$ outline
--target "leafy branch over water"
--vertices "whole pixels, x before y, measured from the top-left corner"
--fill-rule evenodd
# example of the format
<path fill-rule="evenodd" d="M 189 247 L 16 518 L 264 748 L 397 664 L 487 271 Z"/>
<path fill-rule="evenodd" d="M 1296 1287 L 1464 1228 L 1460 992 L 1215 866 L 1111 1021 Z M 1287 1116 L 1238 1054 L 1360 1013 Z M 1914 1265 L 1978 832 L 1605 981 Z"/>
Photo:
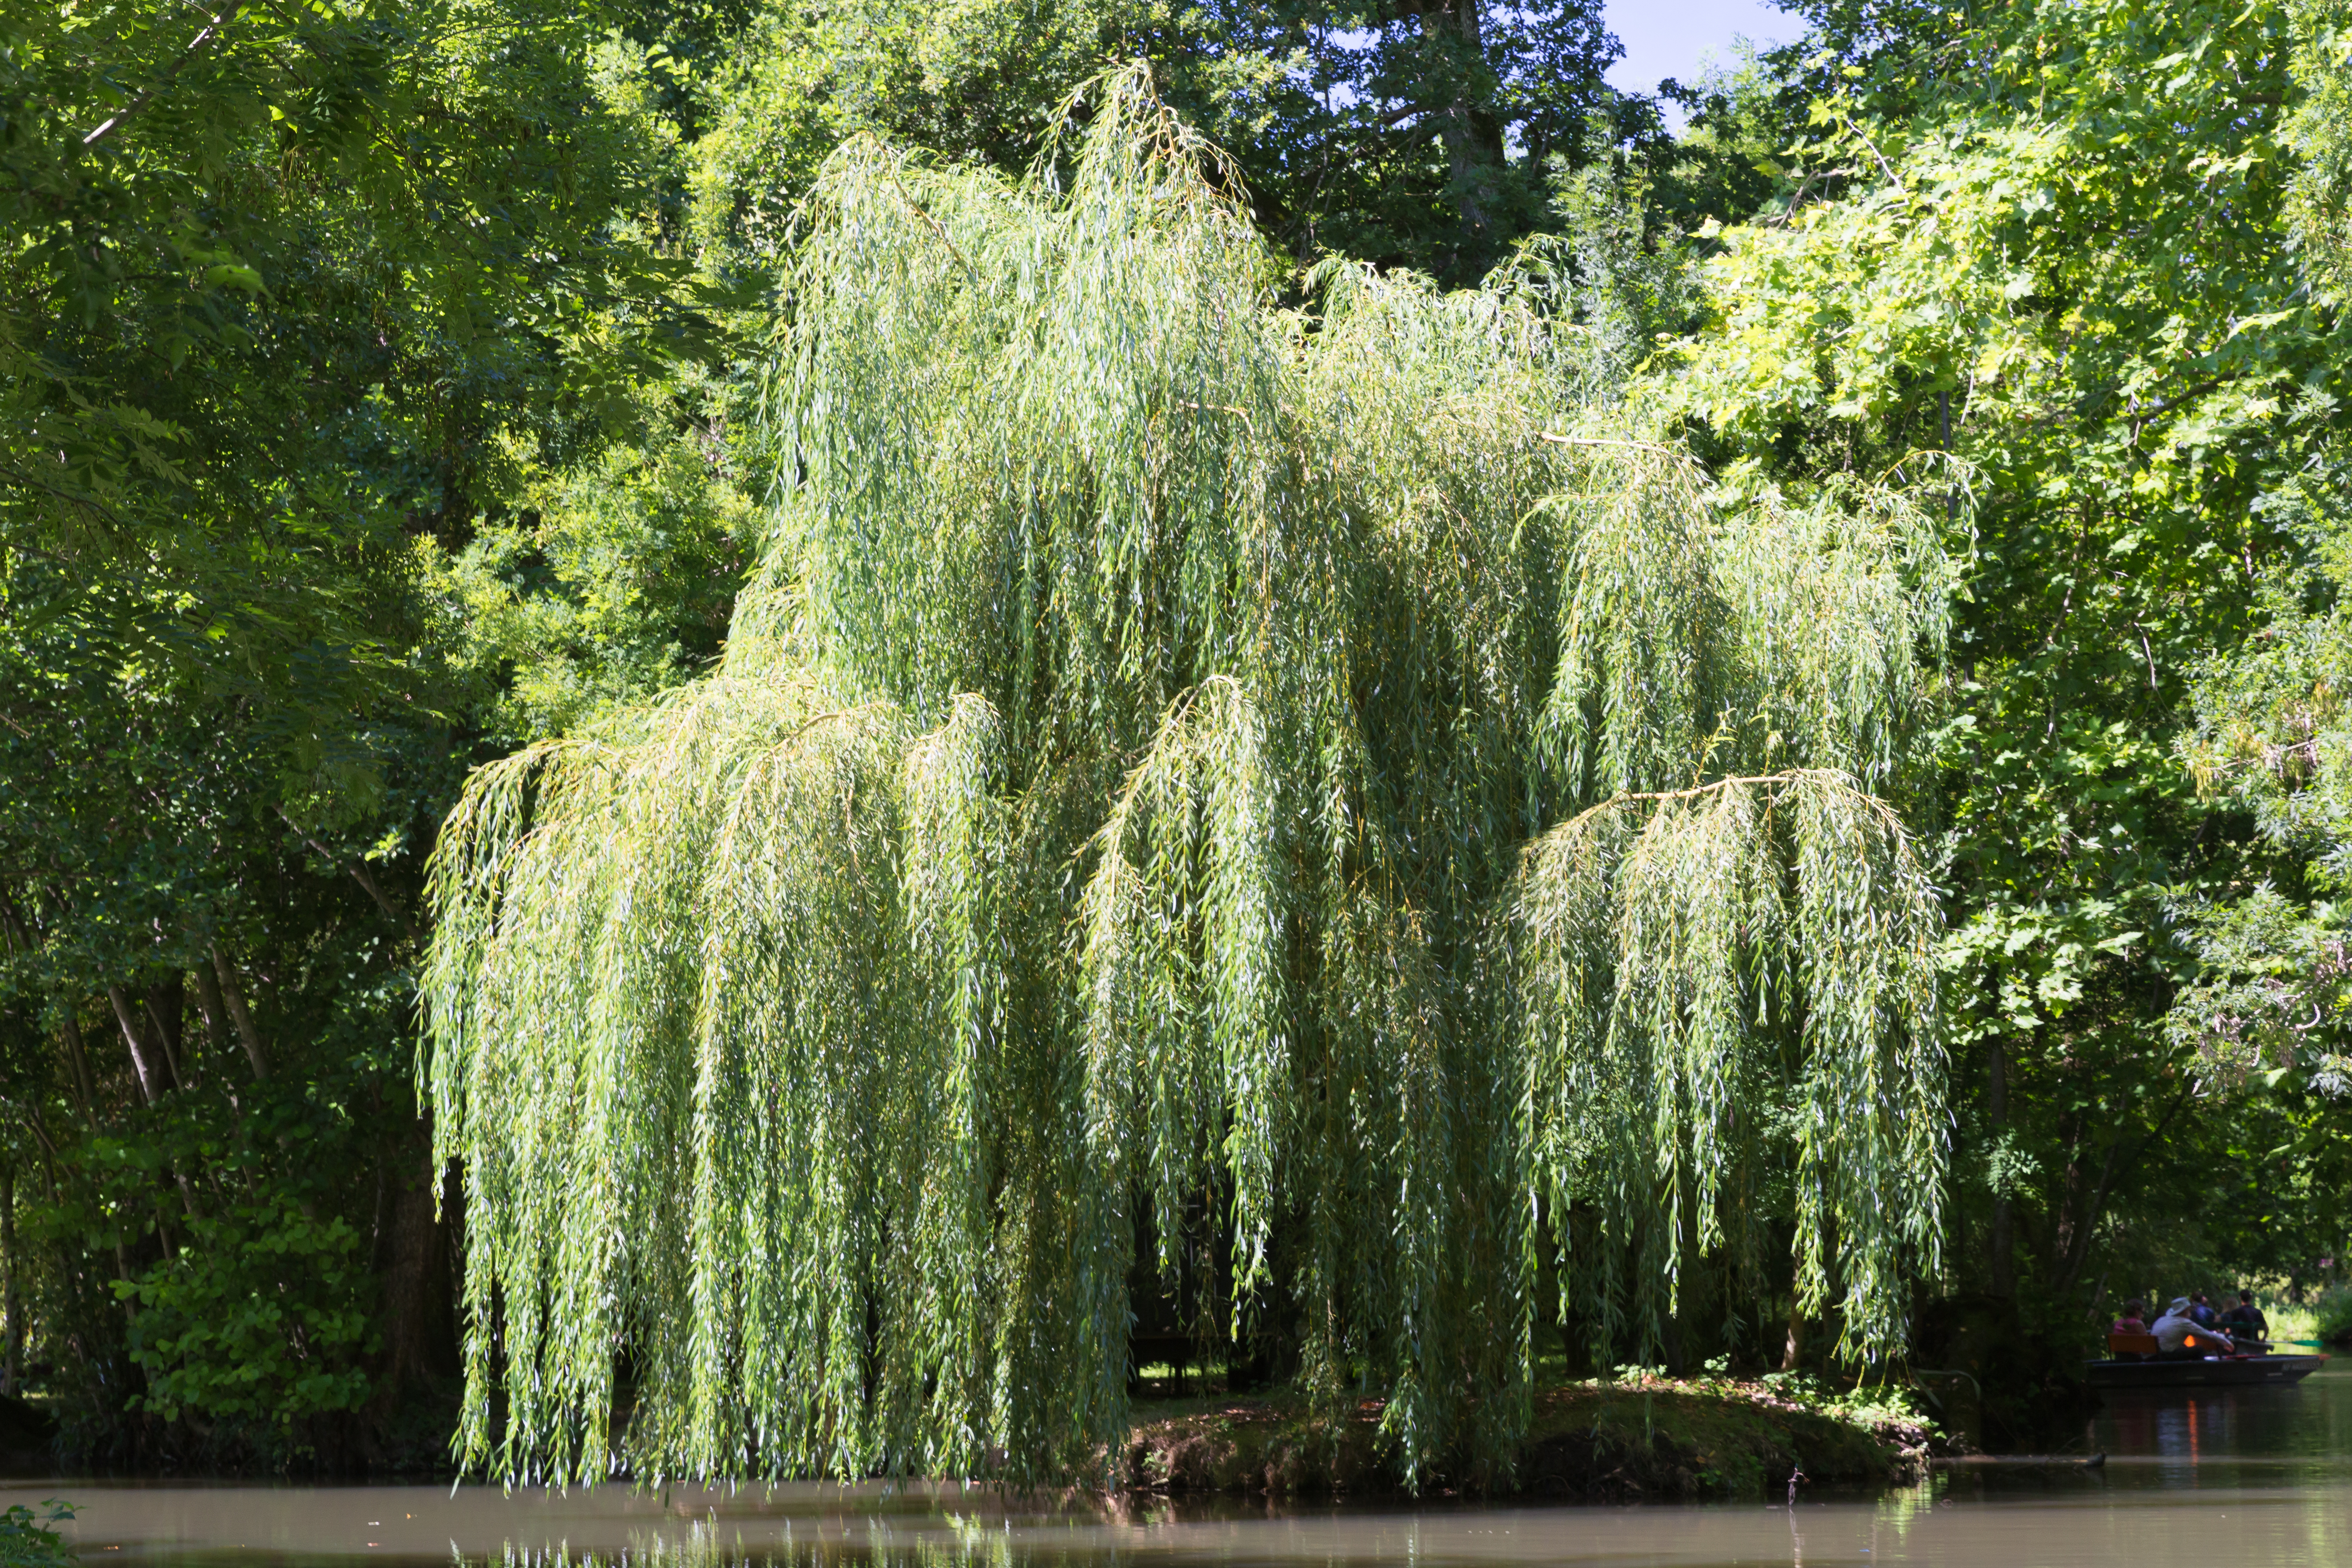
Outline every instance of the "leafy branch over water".
<path fill-rule="evenodd" d="M 0 1568 L 68 1568 L 79 1560 L 54 1526 L 72 1520 L 76 1513 L 75 1505 L 54 1499 L 44 1500 L 41 1513 L 26 1504 L 14 1504 L 0 1513 Z"/>

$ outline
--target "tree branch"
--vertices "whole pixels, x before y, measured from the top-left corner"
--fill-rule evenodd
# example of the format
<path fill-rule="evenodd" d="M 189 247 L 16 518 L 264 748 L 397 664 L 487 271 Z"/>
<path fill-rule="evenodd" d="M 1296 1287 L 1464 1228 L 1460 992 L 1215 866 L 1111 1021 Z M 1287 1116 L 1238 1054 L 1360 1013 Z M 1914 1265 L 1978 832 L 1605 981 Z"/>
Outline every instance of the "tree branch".
<path fill-rule="evenodd" d="M 86 135 L 80 143 L 85 147 L 92 146 L 135 114 L 173 81 L 188 62 L 232 22 L 242 8 L 245 0 L 234 0 L 221 15 L 213 17 L 159 78 L 143 89 L 125 107 Z"/>
<path fill-rule="evenodd" d="M 305 829 L 280 805 L 276 807 L 278 814 L 310 847 L 327 860 L 331 867 L 346 871 L 357 881 L 404 935 L 413 941 L 418 939 L 418 933 L 404 915 L 390 900 L 366 868 L 363 861 L 354 861 L 348 865 Z"/>
<path fill-rule="evenodd" d="M 1537 433 L 1539 440 L 1572 447 L 1603 447 L 1651 452 L 1673 458 L 1685 458 L 1687 454 L 1672 447 L 1645 442 L 1610 438 L 1572 437 L 1546 431 Z"/>
<path fill-rule="evenodd" d="M 1861 787 L 1852 776 L 1833 768 L 1797 768 L 1772 774 L 1726 777 L 1676 790 L 1617 794 L 1590 806 L 1548 830 L 1527 846 L 1524 853 L 1532 854 L 1538 846 L 1603 813 L 1640 803 L 1658 803 L 1691 799 L 1741 786 L 1787 786 L 1809 780 L 1826 780 L 1861 802 L 1899 837 L 1903 830 L 1900 818 L 1887 804 Z"/>
<path fill-rule="evenodd" d="M 1846 129 L 1868 149 L 1891 184 L 1900 188 L 1902 183 L 1886 158 L 1865 133 L 1862 132 L 1850 119 L 1845 121 Z"/>

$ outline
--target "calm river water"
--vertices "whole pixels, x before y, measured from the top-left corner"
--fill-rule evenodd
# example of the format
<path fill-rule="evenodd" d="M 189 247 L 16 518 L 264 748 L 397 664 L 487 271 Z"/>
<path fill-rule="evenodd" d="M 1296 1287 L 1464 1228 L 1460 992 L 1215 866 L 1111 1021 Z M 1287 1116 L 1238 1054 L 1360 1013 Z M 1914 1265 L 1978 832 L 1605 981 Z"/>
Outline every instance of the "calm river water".
<path fill-rule="evenodd" d="M 1601 1507 L 1147 1508 L 1125 1517 L 1093 1510 L 1023 1509 L 984 1492 L 814 1488 L 727 1494 L 674 1489 L 666 1498 L 610 1488 L 566 1496 L 469 1488 L 305 1488 L 58 1481 L 0 1486 L 0 1505 L 64 1495 L 82 1507 L 72 1531 L 89 1568 L 230 1568 L 392 1560 L 406 1567 L 563 1568 L 591 1560 L 638 1568 L 1434 1568 L 1491 1564 L 1944 1563 L 1996 1568 L 2092 1563 L 2156 1568 L 2352 1568 L 2352 1357 L 2294 1386 L 2117 1401 L 2090 1426 L 2084 1448 L 2110 1456 L 2101 1470 L 1972 1468 L 1939 1472 L 1925 1485 L 1874 1499 L 1799 1498 L 1798 1504 Z"/>

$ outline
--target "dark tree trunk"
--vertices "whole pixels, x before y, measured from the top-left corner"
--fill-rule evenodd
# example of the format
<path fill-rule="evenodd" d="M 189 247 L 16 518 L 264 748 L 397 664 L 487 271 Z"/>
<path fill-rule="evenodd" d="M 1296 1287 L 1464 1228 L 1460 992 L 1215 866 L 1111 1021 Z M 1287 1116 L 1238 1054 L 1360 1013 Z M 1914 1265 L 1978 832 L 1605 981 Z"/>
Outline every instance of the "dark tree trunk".
<path fill-rule="evenodd" d="M 15 1171 L 13 1165 L 0 1165 L 0 1311 L 5 1312 L 5 1364 L 0 1364 L 0 1394 L 17 1394 L 21 1377 L 25 1329 L 19 1285 L 20 1273 L 15 1218 Z"/>
<path fill-rule="evenodd" d="M 383 1288 L 380 1323 L 383 1344 L 383 1367 L 372 1402 L 379 1415 L 392 1410 L 408 1386 L 425 1378 L 451 1375 L 459 1368 L 454 1276 L 455 1234 L 462 1205 L 462 1191 L 454 1164 L 436 1183 L 428 1141 L 420 1131 L 398 1147 L 391 1164 L 388 1222 L 377 1246 L 377 1267 Z"/>
<path fill-rule="evenodd" d="M 1436 121 L 1448 159 L 1450 182 L 1459 213 L 1458 255 L 1475 270 L 1493 253 L 1499 231 L 1491 186 L 1506 160 L 1505 134 L 1486 89 L 1488 71 L 1485 59 L 1480 0 L 1409 0 L 1418 16 L 1433 90 L 1423 106 Z"/>
<path fill-rule="evenodd" d="M 2112 1138 L 2094 1176 L 2090 1163 L 2091 1150 L 2082 1148 L 2079 1134 L 2066 1169 L 2063 1213 L 2057 1237 L 2058 1267 L 2052 1285 L 2060 1297 L 2069 1296 L 2081 1278 L 2103 1213 L 2121 1145 L 2121 1138 Z"/>
<path fill-rule="evenodd" d="M 85 1122 L 94 1130 L 96 1125 L 95 1106 L 95 1087 L 79 1021 L 68 1007 L 64 1014 L 62 1027 L 73 1076 L 73 1081 Z"/>
<path fill-rule="evenodd" d="M 184 1048 L 183 1027 L 185 1006 L 184 978 L 176 971 L 162 982 L 146 988 L 143 997 L 147 1020 L 153 1026 L 153 1037 L 158 1044 L 174 1086 L 192 1087 L 194 1078 L 186 1069 L 187 1058 Z"/>
<path fill-rule="evenodd" d="M 1990 1293 L 2002 1299 L 2013 1299 L 2015 1290 L 2013 1219 L 2005 1184 L 1995 1193 L 1989 1241 Z M 2007 1068 L 2005 1046 L 1997 1034 L 1989 1039 L 1987 1113 L 1990 1139 L 1997 1149 L 2007 1129 Z"/>
<path fill-rule="evenodd" d="M 2118 1169 L 2123 1163 L 2123 1141 L 2120 1134 L 2110 1141 L 2095 1184 L 2091 1184 L 2064 1236 L 2061 1270 L 2054 1283 L 2060 1296 L 2071 1294 L 2079 1281 Z M 2154 1126 L 2136 1145 L 2133 1163 L 2163 1134 L 2193 1091 L 2193 1085 L 2178 1095 Z M 2094 1303 L 2105 1289 L 2105 1273 L 2093 1295 Z M 2070 1188 L 2076 1166 L 2070 1164 Z M 2070 1195 L 2070 1215 L 2077 1209 Z"/>
<path fill-rule="evenodd" d="M 217 990 L 247 1054 L 257 1080 L 265 1079 L 270 1075 L 266 1050 L 236 979 L 235 970 L 219 946 L 215 943 L 209 952 Z"/>
<path fill-rule="evenodd" d="M 152 1043 L 147 1038 L 140 1018 L 124 990 L 120 985 L 108 987 L 107 994 L 130 1055 L 144 1104 L 153 1105 L 170 1085 L 166 1079 L 164 1065 Z"/>

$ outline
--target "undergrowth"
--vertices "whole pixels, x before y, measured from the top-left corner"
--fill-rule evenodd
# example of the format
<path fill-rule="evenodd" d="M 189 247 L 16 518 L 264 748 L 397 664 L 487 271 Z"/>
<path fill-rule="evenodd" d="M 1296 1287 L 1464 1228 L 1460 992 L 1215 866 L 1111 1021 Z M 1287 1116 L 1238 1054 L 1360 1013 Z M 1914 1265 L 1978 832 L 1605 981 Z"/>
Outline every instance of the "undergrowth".
<path fill-rule="evenodd" d="M 79 1560 L 54 1526 L 74 1518 L 73 1505 L 51 1498 L 41 1505 L 47 1511 L 38 1514 L 28 1505 L 16 1504 L 0 1512 L 0 1568 L 68 1568 Z"/>
<path fill-rule="evenodd" d="M 2335 1286 L 2319 1295 L 2311 1307 L 2312 1337 L 2324 1342 L 2334 1344 L 2352 1342 L 2352 1287 Z"/>

